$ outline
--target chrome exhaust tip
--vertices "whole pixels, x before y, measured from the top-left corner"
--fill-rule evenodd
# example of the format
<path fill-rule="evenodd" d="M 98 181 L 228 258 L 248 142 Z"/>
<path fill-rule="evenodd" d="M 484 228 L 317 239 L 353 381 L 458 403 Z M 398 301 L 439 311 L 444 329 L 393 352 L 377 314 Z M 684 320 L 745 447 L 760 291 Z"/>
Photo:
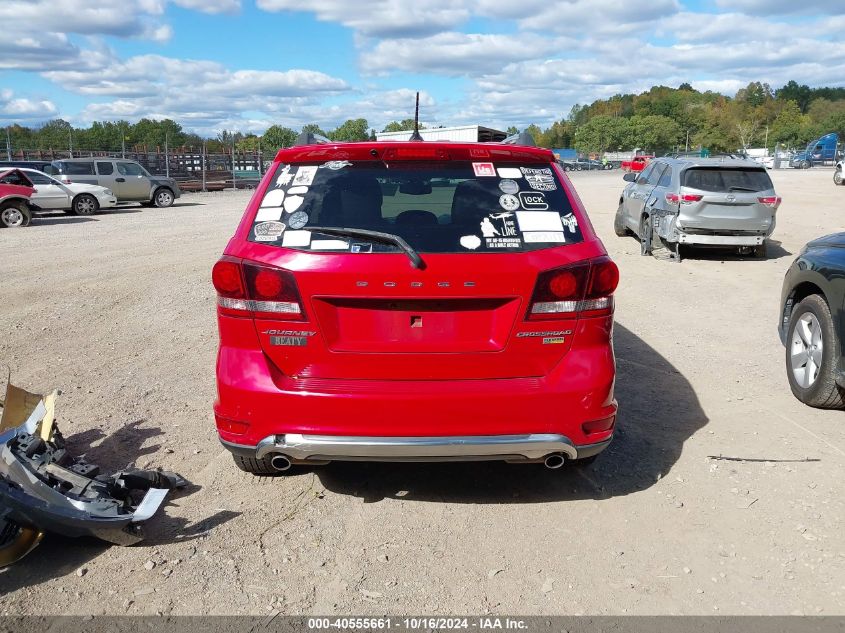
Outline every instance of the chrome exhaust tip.
<path fill-rule="evenodd" d="M 288 470 L 291 468 L 292 464 L 289 458 L 282 454 L 277 454 L 272 457 L 270 461 L 271 465 L 276 471 L 283 472 Z"/>
<path fill-rule="evenodd" d="M 544 464 L 546 468 L 551 469 L 558 469 L 564 466 L 565 462 L 564 456 L 560 454 L 552 454 L 547 456 L 544 460 Z"/>

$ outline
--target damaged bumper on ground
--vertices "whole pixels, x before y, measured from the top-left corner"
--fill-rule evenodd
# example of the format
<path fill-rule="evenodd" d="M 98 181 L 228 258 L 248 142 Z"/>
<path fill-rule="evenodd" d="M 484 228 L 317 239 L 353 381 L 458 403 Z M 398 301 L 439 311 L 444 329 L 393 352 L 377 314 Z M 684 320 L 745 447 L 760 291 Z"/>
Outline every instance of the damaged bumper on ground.
<path fill-rule="evenodd" d="M 55 392 L 45 397 L 27 392 L 9 383 L 5 400 L 1 402 L 0 433 L 0 567 L 18 561 L 36 546 L 46 531 L 72 537 L 91 536 L 120 545 L 131 545 L 143 539 L 142 524 L 156 513 L 170 490 L 183 487 L 187 484 L 178 474 L 156 471 L 129 470 L 110 475 L 100 475 L 98 467 L 72 456 L 66 451 L 64 439 L 54 423 Z"/>

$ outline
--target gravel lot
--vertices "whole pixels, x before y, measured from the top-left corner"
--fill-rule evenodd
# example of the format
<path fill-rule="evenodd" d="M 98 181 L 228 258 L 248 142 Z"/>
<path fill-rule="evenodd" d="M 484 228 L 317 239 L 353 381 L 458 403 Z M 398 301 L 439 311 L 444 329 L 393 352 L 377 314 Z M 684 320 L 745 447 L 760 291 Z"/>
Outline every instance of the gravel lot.
<path fill-rule="evenodd" d="M 0 363 L 9 364 L 16 383 L 35 391 L 60 387 L 59 422 L 74 451 L 112 471 L 132 463 L 177 470 L 194 484 L 148 524 L 148 540 L 130 549 L 50 536 L 23 563 L 0 572 L 0 611 L 4 614 L 230 614 L 307 613 L 700 614 L 845 614 L 845 421 L 841 412 L 807 409 L 790 395 L 776 326 L 782 275 L 808 239 L 844 229 L 845 189 L 833 187 L 830 170 L 772 172 L 783 202 L 768 261 L 693 257 L 678 265 L 641 257 L 636 239 L 614 237 L 611 222 L 623 184 L 620 172 L 580 172 L 571 176 L 622 276 L 617 302 L 619 432 L 610 450 L 584 472 L 492 463 L 431 465 L 337 464 L 294 477 L 258 478 L 239 472 L 217 441 L 212 416 L 216 330 L 210 269 L 235 227 L 250 194 L 243 192 L 186 195 L 170 210 L 127 208 L 92 218 L 43 217 L 27 229 L 0 230 Z"/>

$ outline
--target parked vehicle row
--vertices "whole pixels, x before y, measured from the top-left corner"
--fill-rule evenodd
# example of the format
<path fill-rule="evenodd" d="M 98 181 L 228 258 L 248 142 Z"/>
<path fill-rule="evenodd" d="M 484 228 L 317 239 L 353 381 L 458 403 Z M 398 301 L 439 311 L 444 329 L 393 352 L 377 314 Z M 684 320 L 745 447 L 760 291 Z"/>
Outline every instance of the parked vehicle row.
<path fill-rule="evenodd" d="M 571 159 L 559 160 L 558 164 L 562 167 L 564 171 L 579 171 L 602 170 L 614 169 L 614 163 L 610 161 L 603 161 L 592 159 L 576 158 L 578 159 Z"/>
<path fill-rule="evenodd" d="M 181 196 L 181 191 L 175 179 L 152 175 L 136 161 L 106 157 L 59 159 L 51 162 L 41 161 L 10 161 L 0 162 L 0 169 L 11 167 L 34 169 L 53 177 L 66 185 L 74 184 L 95 185 L 111 190 L 119 203 L 138 202 L 145 206 L 168 207 Z"/>

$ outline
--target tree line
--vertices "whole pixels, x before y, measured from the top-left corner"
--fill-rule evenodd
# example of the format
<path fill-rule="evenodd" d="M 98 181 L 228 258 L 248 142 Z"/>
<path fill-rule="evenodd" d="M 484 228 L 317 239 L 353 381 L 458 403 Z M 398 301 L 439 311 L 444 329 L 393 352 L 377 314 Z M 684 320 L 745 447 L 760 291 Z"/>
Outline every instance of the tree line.
<path fill-rule="evenodd" d="M 711 150 L 732 152 L 742 148 L 781 145 L 792 148 L 800 147 L 828 132 L 837 132 L 845 138 L 845 88 L 813 88 L 791 81 L 777 90 L 765 83 L 751 82 L 731 97 L 710 91 L 699 92 L 686 82 L 677 88 L 656 86 L 640 94 L 620 94 L 585 105 L 575 104 L 567 115 L 544 129 L 532 123 L 526 128 L 539 146 L 551 148 L 574 148 L 583 153 L 601 153 L 606 151 L 661 150 L 705 147 Z M 78 128 L 59 118 L 36 128 L 14 125 L 7 128 L 12 149 L 102 151 L 154 151 L 168 148 L 192 148 L 195 152 L 204 146 L 209 153 L 258 150 L 271 155 L 280 148 L 292 146 L 300 132 L 312 132 L 336 141 L 374 140 L 376 133 L 364 118 L 350 119 L 333 129 L 325 130 L 314 124 L 305 125 L 298 131 L 282 125 L 272 125 L 261 135 L 224 130 L 211 139 L 184 130 L 180 124 L 170 119 L 156 120 L 144 118 L 134 124 L 124 120 L 95 122 L 86 128 Z M 389 122 L 382 131 L 387 132 L 413 129 L 414 119 Z M 516 133 L 518 128 L 510 127 L 507 133 Z"/>

